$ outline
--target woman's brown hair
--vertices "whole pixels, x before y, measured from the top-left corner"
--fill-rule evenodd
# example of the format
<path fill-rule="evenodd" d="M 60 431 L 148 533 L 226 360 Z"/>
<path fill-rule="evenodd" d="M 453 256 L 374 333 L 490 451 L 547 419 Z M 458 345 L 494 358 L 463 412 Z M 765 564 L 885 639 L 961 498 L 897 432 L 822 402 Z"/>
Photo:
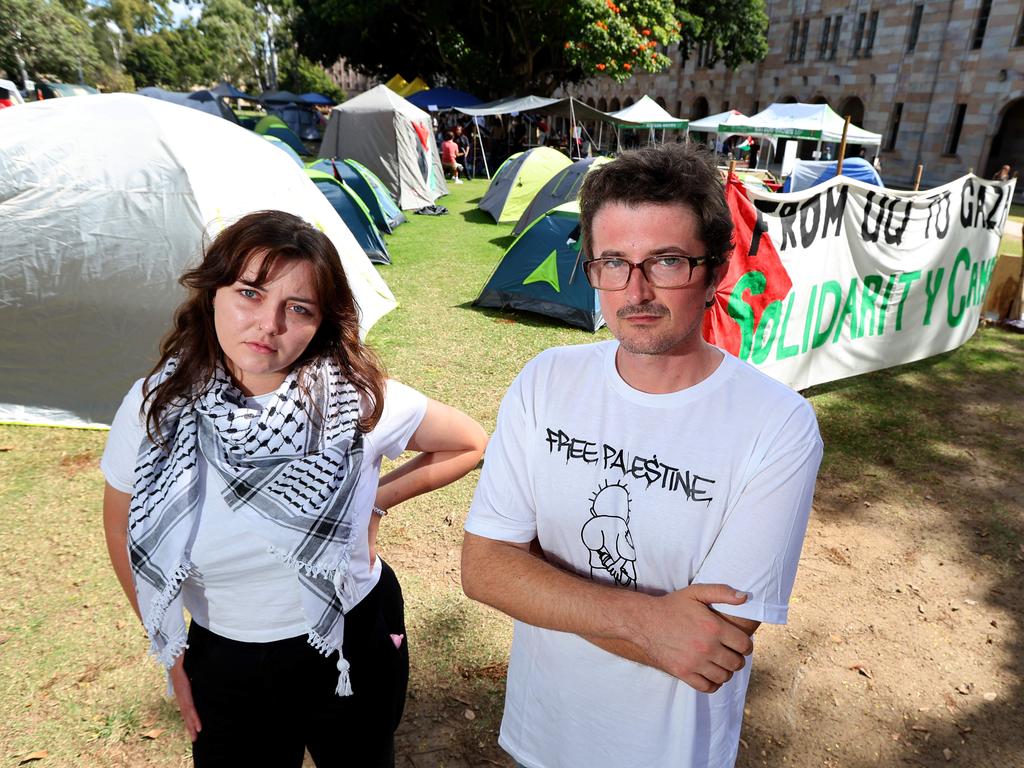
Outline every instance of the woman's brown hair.
<path fill-rule="evenodd" d="M 263 284 L 280 260 L 307 262 L 312 268 L 321 321 L 316 334 L 292 367 L 298 368 L 315 359 L 333 359 L 344 375 L 369 404 L 369 412 L 358 421 L 359 430 L 369 432 L 380 419 L 384 401 L 385 373 L 379 359 L 359 338 L 359 311 L 336 249 L 328 237 L 298 217 L 281 211 L 262 211 L 246 215 L 219 233 L 204 249 L 202 263 L 182 275 L 179 282 L 190 291 L 187 299 L 175 312 L 172 330 L 162 339 L 159 360 L 143 387 L 143 409 L 148 410 L 147 433 L 153 442 L 164 442 L 160 423 L 167 409 L 196 401 L 208 385 L 218 364 L 225 364 L 214 326 L 213 299 L 217 289 L 235 283 L 254 254 L 263 256 L 254 284 Z M 170 357 L 178 362 L 173 372 L 159 386 L 149 388 L 154 375 L 163 369 Z"/>

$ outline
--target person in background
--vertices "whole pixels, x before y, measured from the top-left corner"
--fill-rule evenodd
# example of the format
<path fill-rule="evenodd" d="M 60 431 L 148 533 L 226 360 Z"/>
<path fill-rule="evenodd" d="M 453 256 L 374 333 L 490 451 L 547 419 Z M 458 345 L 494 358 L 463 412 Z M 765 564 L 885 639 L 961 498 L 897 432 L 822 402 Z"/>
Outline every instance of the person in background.
<path fill-rule="evenodd" d="M 201 263 L 181 276 L 189 297 L 178 309 L 152 373 L 131 387 L 115 417 L 100 465 L 105 477 L 103 522 L 112 569 L 150 638 L 151 651 L 168 670 L 197 766 L 266 766 L 300 768 L 307 748 L 317 766 L 394 766 L 394 733 L 403 712 L 408 675 L 408 655 L 402 593 L 396 575 L 376 554 L 376 535 L 383 516 L 406 500 L 457 480 L 477 465 L 487 439 L 481 427 L 467 416 L 387 377 L 377 357 L 360 339 L 358 310 L 335 247 L 325 234 L 296 216 L 278 210 L 249 214 L 224 229 L 205 249 Z M 380 478 L 382 457 L 396 458 L 407 449 L 416 455 Z M 183 609 L 192 616 L 187 630 Z"/>
<path fill-rule="evenodd" d="M 470 179 L 473 179 L 472 165 L 470 161 L 473 147 L 471 138 L 465 133 L 463 127 L 457 124 L 454 129 L 454 140 L 459 149 L 458 156 L 459 161 L 463 167 L 465 176 Z"/>
<path fill-rule="evenodd" d="M 445 132 L 445 139 L 441 146 L 441 159 L 442 167 L 446 174 L 451 174 L 455 184 L 462 184 L 459 174 L 463 167 L 458 161 L 459 155 L 459 148 L 457 144 L 454 140 L 454 136 L 452 131 Z"/>

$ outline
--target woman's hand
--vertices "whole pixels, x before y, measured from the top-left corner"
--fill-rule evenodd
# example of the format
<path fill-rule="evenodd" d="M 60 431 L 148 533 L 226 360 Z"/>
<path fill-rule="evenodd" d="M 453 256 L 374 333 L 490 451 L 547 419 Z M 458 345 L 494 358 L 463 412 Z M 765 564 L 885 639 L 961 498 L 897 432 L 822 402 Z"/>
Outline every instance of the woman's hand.
<path fill-rule="evenodd" d="M 199 716 L 193 701 L 190 681 L 183 667 L 184 653 L 177 657 L 169 673 L 175 695 L 183 721 L 191 741 L 195 742 L 202 728 Z"/>

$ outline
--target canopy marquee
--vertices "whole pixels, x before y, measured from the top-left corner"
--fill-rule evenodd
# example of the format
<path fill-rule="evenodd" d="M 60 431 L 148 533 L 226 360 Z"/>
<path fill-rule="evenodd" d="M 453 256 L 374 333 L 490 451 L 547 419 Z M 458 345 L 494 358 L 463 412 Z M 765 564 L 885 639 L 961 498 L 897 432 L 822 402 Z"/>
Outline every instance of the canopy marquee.
<path fill-rule="evenodd" d="M 733 115 L 720 123 L 718 133 L 739 134 L 777 138 L 832 142 L 842 141 L 845 119 L 832 110 L 827 104 L 775 103 L 753 116 L 745 119 Z M 846 139 L 849 144 L 876 145 L 881 144 L 882 136 L 851 124 L 847 130 Z"/>

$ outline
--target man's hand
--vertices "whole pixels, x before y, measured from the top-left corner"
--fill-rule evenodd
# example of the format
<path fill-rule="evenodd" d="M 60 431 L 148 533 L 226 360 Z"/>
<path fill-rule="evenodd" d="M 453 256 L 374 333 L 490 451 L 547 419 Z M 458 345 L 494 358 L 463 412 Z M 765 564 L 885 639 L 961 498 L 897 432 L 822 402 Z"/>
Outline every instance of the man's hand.
<path fill-rule="evenodd" d="M 191 741 L 195 742 L 202 728 L 199 716 L 193 701 L 190 681 L 183 667 L 184 653 L 177 657 L 169 673 L 182 718 Z"/>
<path fill-rule="evenodd" d="M 644 603 L 634 642 L 648 659 L 647 663 L 679 679 L 699 691 L 709 693 L 716 691 L 744 666 L 744 657 L 753 651 L 753 643 L 747 633 L 708 607 L 712 603 L 739 605 L 747 600 L 747 595 L 721 584 L 695 584 Z"/>

